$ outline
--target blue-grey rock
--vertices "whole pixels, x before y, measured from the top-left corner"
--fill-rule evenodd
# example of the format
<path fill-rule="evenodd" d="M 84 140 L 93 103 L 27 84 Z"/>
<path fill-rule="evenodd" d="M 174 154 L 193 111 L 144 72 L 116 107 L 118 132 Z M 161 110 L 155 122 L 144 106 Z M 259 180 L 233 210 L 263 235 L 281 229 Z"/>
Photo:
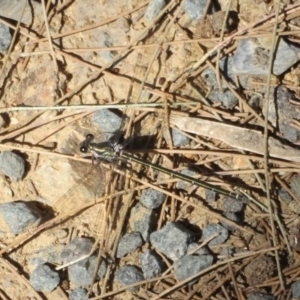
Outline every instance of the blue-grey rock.
<path fill-rule="evenodd" d="M 0 205 L 0 212 L 5 222 L 8 226 L 11 232 L 18 234 L 26 231 L 28 227 L 33 225 L 37 226 L 41 220 L 41 215 L 37 209 L 32 205 L 28 203 L 16 201 L 14 202 L 5 203 Z"/>
<path fill-rule="evenodd" d="M 279 195 L 282 199 L 283 200 L 287 202 L 289 202 L 293 199 L 292 198 L 287 191 L 281 188 L 279 191 Z"/>
<path fill-rule="evenodd" d="M 293 283 L 291 286 L 292 292 L 292 296 L 297 299 L 300 299 L 300 280 L 298 280 L 294 282 Z"/>
<path fill-rule="evenodd" d="M 63 251 L 64 245 L 60 244 L 56 244 L 38 250 L 33 253 L 32 257 L 28 260 L 28 264 L 31 265 L 39 265 L 43 264 L 48 263 L 56 264 L 57 265 L 62 263 L 60 256 L 62 249 Z"/>
<path fill-rule="evenodd" d="M 0 155 L 0 170 L 4 175 L 9 177 L 12 181 L 16 181 L 20 180 L 24 176 L 25 170 L 25 163 L 22 157 L 12 152 L 8 151 L 3 151 Z"/>
<path fill-rule="evenodd" d="M 140 258 L 140 262 L 143 273 L 144 278 L 146 279 L 150 279 L 156 277 L 162 273 L 163 272 L 164 264 L 162 260 L 154 251 L 150 250 L 147 250 L 143 253 L 141 253 Z"/>
<path fill-rule="evenodd" d="M 266 76 L 268 73 L 268 69 L 270 53 L 271 42 L 271 38 L 253 38 L 243 39 L 239 41 L 236 51 L 233 58 L 234 64 L 233 68 L 234 74 L 239 75 L 251 75 Z M 283 73 L 293 65 L 299 60 L 298 55 L 300 49 L 292 44 L 281 37 L 279 39 L 276 47 L 275 56 L 273 67 L 273 73 L 276 75 L 280 75 Z"/>
<path fill-rule="evenodd" d="M 234 107 L 238 102 L 238 99 L 232 94 L 230 90 L 226 89 L 225 89 L 222 94 L 219 90 L 220 89 L 213 89 L 210 93 L 208 97 L 209 100 L 214 103 L 216 102 L 220 102 L 225 108 L 229 108 L 230 109 Z"/>
<path fill-rule="evenodd" d="M 188 145 L 190 141 L 190 139 L 178 131 L 172 128 L 170 133 L 171 133 L 172 138 L 172 142 L 174 146 L 175 147 L 179 147 Z M 166 140 L 168 139 L 168 135 L 166 131 L 165 132 L 164 130 L 163 135 Z"/>
<path fill-rule="evenodd" d="M 165 4 L 165 0 L 151 0 L 147 7 L 145 14 L 145 18 L 151 21 L 157 16 L 162 9 Z"/>
<path fill-rule="evenodd" d="M 196 177 L 194 176 L 200 174 L 195 170 L 191 168 L 187 168 L 189 169 L 184 169 L 179 172 L 182 174 L 191 177 Z M 190 188 L 192 184 L 188 182 L 181 180 L 179 180 L 176 184 L 176 188 L 179 189 L 186 189 Z"/>
<path fill-rule="evenodd" d="M 97 261 L 97 257 L 93 255 L 78 262 L 68 267 L 68 271 L 70 282 L 75 285 L 74 286 L 78 287 L 87 286 L 91 284 L 92 282 L 94 270 L 95 270 Z M 96 278 L 98 280 L 103 277 L 104 277 L 106 270 L 107 266 L 106 261 L 102 259 L 100 265 L 99 267 L 98 265 L 98 270 Z"/>
<path fill-rule="evenodd" d="M 223 208 L 224 212 L 241 212 L 243 210 L 244 204 L 244 203 L 235 199 L 231 197 L 225 196 L 223 199 Z"/>
<path fill-rule="evenodd" d="M 153 227 L 156 221 L 157 217 L 156 213 L 154 211 L 147 208 L 143 206 L 139 203 L 137 203 L 132 209 L 130 214 L 130 218 L 129 220 L 131 229 L 134 231 L 138 232 L 142 235 L 143 239 L 145 242 L 149 240 L 149 237 Z"/>
<path fill-rule="evenodd" d="M 194 237 L 193 233 L 178 222 L 170 222 L 158 231 L 154 232 L 150 234 L 150 241 L 154 248 L 161 252 L 169 258 L 173 260 L 176 260 L 185 255 L 189 244 L 193 241 Z"/>
<path fill-rule="evenodd" d="M 55 289 L 58 285 L 60 281 L 59 274 L 50 269 L 50 267 L 46 265 L 39 265 L 32 273 L 30 277 L 30 283 L 33 288 L 37 291 L 42 292 L 50 292 Z"/>
<path fill-rule="evenodd" d="M 11 40 L 11 35 L 8 27 L 5 25 L 1 23 L 0 24 L 0 53 L 5 54 L 9 47 Z"/>
<path fill-rule="evenodd" d="M 159 207 L 163 202 L 165 198 L 165 197 L 164 193 L 161 192 L 154 189 L 145 189 L 147 190 L 143 190 L 143 191 L 140 198 L 140 203 L 144 206 L 150 209 L 154 209 Z"/>
<path fill-rule="evenodd" d="M 100 131 L 109 132 L 113 133 L 119 130 L 122 122 L 122 118 L 118 115 L 110 110 L 106 109 L 100 109 L 95 112 L 92 117 L 92 122 L 98 127 Z"/>
<path fill-rule="evenodd" d="M 185 0 L 185 2 L 183 5 L 183 9 L 190 19 L 194 20 L 198 20 L 202 19 L 204 11 L 206 6 L 207 0 Z M 209 8 L 208 13 L 211 13 L 215 11 L 214 6 L 211 4 Z"/>
<path fill-rule="evenodd" d="M 116 257 L 119 258 L 120 258 L 124 256 L 129 253 L 134 252 L 137 248 L 141 246 L 143 242 L 141 235 L 139 232 L 133 232 L 127 233 L 120 239 L 118 246 Z"/>
<path fill-rule="evenodd" d="M 240 221 L 240 220 L 236 214 L 231 212 L 226 212 L 222 214 L 225 215 L 223 216 L 230 220 L 236 223 L 239 223 Z M 232 225 L 231 225 L 227 222 L 222 220 L 221 223 L 223 227 L 230 231 L 232 231 L 236 230 L 236 227 Z"/>
<path fill-rule="evenodd" d="M 213 235 L 217 233 L 219 234 L 218 236 L 211 240 L 208 244 L 210 246 L 221 244 L 227 240 L 228 236 L 228 230 L 219 224 L 213 223 L 214 224 L 209 224 L 204 227 L 202 233 L 202 240 L 205 241 Z"/>
<path fill-rule="evenodd" d="M 87 238 L 76 237 L 72 240 L 66 245 L 61 253 L 60 257 L 64 264 L 74 261 L 85 255 L 88 255 L 92 248 L 93 244 L 91 240 Z"/>
<path fill-rule="evenodd" d="M 290 184 L 292 192 L 296 195 L 299 200 L 300 198 L 300 177 L 297 173 L 297 175 L 294 175 L 291 179 Z"/>
<path fill-rule="evenodd" d="M 200 246 L 196 243 L 192 243 L 188 245 L 187 254 L 188 255 L 204 255 L 209 254 L 209 251 L 207 247 L 205 246 L 199 249 L 195 252 L 193 251 Z"/>
<path fill-rule="evenodd" d="M 216 201 L 216 196 L 217 196 L 216 192 L 213 191 L 208 189 L 205 189 L 205 198 L 206 202 L 212 202 Z"/>
<path fill-rule="evenodd" d="M 183 257 L 174 262 L 174 274 L 175 278 L 181 281 L 207 268 L 212 265 L 213 261 L 213 256 L 211 255 L 187 255 Z M 193 281 L 192 284 L 194 283 Z"/>
<path fill-rule="evenodd" d="M 143 274 L 142 273 L 136 266 L 130 265 L 125 265 L 119 269 L 116 273 L 115 277 L 116 281 L 122 285 L 123 286 L 125 286 L 136 283 L 140 281 L 144 280 Z M 135 288 L 130 288 L 129 291 L 133 292 L 138 290 L 138 287 L 133 287 Z"/>
<path fill-rule="evenodd" d="M 275 300 L 277 299 L 273 296 L 268 294 L 263 294 L 259 292 L 253 292 L 248 295 L 247 300 Z"/>
<path fill-rule="evenodd" d="M 87 300 L 88 298 L 86 289 L 80 288 L 76 288 L 76 289 L 72 291 L 69 295 L 69 299 L 72 300 Z"/>

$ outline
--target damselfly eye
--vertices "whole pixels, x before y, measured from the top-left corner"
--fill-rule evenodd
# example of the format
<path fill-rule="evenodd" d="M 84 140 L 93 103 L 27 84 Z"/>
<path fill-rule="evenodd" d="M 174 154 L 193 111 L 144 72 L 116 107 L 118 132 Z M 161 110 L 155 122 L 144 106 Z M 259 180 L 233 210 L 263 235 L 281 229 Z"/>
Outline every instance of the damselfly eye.
<path fill-rule="evenodd" d="M 85 146 L 81 146 L 80 148 L 80 152 L 85 153 L 87 153 L 88 149 L 89 148 Z"/>

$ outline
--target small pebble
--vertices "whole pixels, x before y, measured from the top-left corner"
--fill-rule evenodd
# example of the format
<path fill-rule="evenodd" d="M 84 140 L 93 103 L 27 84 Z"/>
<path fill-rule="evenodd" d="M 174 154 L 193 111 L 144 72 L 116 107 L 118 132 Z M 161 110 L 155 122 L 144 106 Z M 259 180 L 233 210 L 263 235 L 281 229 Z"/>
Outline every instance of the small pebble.
<path fill-rule="evenodd" d="M 147 250 L 143 253 L 141 253 L 140 258 L 140 262 L 143 273 L 144 278 L 146 279 L 150 279 L 156 277 L 162 273 L 163 271 L 164 264 L 162 260 L 154 251 L 150 250 Z"/>
<path fill-rule="evenodd" d="M 178 131 L 172 128 L 170 133 L 172 138 L 172 142 L 174 146 L 174 147 L 178 147 L 185 146 L 189 144 L 190 140 L 189 138 Z M 164 130 L 163 135 L 166 141 L 167 139 L 168 141 L 168 135 L 166 131 L 165 132 Z"/>
<path fill-rule="evenodd" d="M 85 255 L 89 254 L 89 253 L 92 248 L 93 244 L 91 240 L 87 238 L 76 237 L 68 243 L 65 247 L 61 253 L 60 257 L 64 264 L 71 262 Z"/>
<path fill-rule="evenodd" d="M 230 90 L 226 89 L 225 88 L 222 94 L 219 90 L 219 89 L 216 88 L 212 90 L 211 91 L 208 97 L 209 100 L 214 103 L 219 102 L 226 108 L 231 109 L 238 103 L 238 99 L 234 96 Z"/>
<path fill-rule="evenodd" d="M 74 286 L 78 287 L 87 286 L 91 284 L 93 278 L 93 274 L 96 267 L 97 259 L 97 257 L 93 255 L 78 262 L 68 267 L 68 271 L 70 282 L 75 285 Z M 104 276 L 106 272 L 107 265 L 105 261 L 101 259 L 101 263 L 98 268 L 97 277 L 96 279 L 98 280 Z"/>
<path fill-rule="evenodd" d="M 57 230 L 54 232 L 55 236 L 59 239 L 63 239 L 67 237 L 68 235 L 68 231 L 65 229 L 61 229 Z"/>
<path fill-rule="evenodd" d="M 279 195 L 282 199 L 283 200 L 287 202 L 289 202 L 293 199 L 292 198 L 287 191 L 282 188 L 279 190 Z"/>
<path fill-rule="evenodd" d="M 298 175 L 294 175 L 296 176 L 293 176 L 290 182 L 291 189 L 293 193 L 297 196 L 298 199 L 300 199 L 300 176 Z"/>
<path fill-rule="evenodd" d="M 88 298 L 86 289 L 80 288 L 76 288 L 76 289 L 72 291 L 69 295 L 69 299 L 72 300 L 87 300 Z"/>
<path fill-rule="evenodd" d="M 16 181 L 20 180 L 24 176 L 25 170 L 25 163 L 22 157 L 12 152 L 8 151 L 3 151 L 0 155 L 0 170 L 5 176 L 9 177 L 12 181 Z"/>
<path fill-rule="evenodd" d="M 213 239 L 208 243 L 209 246 L 213 246 L 216 245 L 221 244 L 227 240 L 228 236 L 228 230 L 219 224 L 213 223 L 214 224 L 209 224 L 204 227 L 202 233 L 202 240 L 205 241 L 215 234 L 218 233 L 219 235 Z"/>
<path fill-rule="evenodd" d="M 138 232 L 129 232 L 131 233 L 127 233 L 120 239 L 118 247 L 116 256 L 117 258 L 121 258 L 127 254 L 133 252 L 139 247 L 142 245 L 143 241 L 140 233 Z"/>
<path fill-rule="evenodd" d="M 165 4 L 165 0 L 151 0 L 147 7 L 145 14 L 145 18 L 151 21 L 157 16 L 162 9 Z"/>
<path fill-rule="evenodd" d="M 0 205 L 0 213 L 12 233 L 17 234 L 21 233 L 26 231 L 28 227 L 34 224 L 36 226 L 38 225 L 41 219 L 41 214 L 34 206 L 30 204 L 25 202 L 16 201 L 14 202 L 5 203 Z"/>
<path fill-rule="evenodd" d="M 184 4 L 183 5 L 183 9 L 190 19 L 194 20 L 198 20 L 202 19 L 204 11 L 206 6 L 207 0 L 185 0 Z M 214 12 L 214 9 L 211 4 L 210 7 L 208 11 L 208 13 L 210 13 Z"/>
<path fill-rule="evenodd" d="M 205 198 L 206 202 L 212 202 L 216 201 L 216 196 L 217 196 L 216 192 L 213 191 L 208 189 L 205 189 Z"/>
<path fill-rule="evenodd" d="M 258 94 L 256 94 L 254 95 L 250 98 L 248 102 L 249 106 L 250 106 L 254 109 L 258 109 L 263 102 L 263 98 L 262 95 Z"/>
<path fill-rule="evenodd" d="M 176 184 L 176 188 L 179 189 L 183 189 L 181 190 L 188 189 L 190 186 L 191 188 L 191 183 L 181 180 L 179 180 Z M 198 175 L 198 172 L 193 169 L 189 168 L 188 169 L 184 169 L 179 172 L 182 174 L 191 177 L 195 177 L 195 175 Z"/>
<path fill-rule="evenodd" d="M 159 207 L 163 202 L 165 198 L 165 197 L 164 193 L 161 192 L 154 189 L 146 189 L 145 191 L 144 189 L 140 198 L 140 203 L 144 206 L 150 209 L 154 209 Z"/>
<path fill-rule="evenodd" d="M 234 213 L 242 211 L 244 206 L 244 203 L 233 198 L 225 196 L 223 200 L 223 210 L 226 212 L 234 212 Z"/>
<path fill-rule="evenodd" d="M 176 260 L 185 255 L 189 244 L 193 241 L 194 234 L 178 222 L 170 222 L 158 231 L 154 232 L 150 234 L 150 241 L 153 246 L 160 252 L 161 252 L 169 258 L 173 260 Z"/>
<path fill-rule="evenodd" d="M 276 300 L 276 298 L 274 296 L 266 294 L 263 294 L 259 292 L 253 292 L 248 295 L 247 300 Z"/>
<path fill-rule="evenodd" d="M 122 122 L 122 118 L 118 115 L 110 110 L 106 109 L 100 109 L 95 112 L 92 117 L 92 122 L 98 127 L 100 131 L 109 132 L 113 133 L 119 130 Z"/>
<path fill-rule="evenodd" d="M 205 246 L 199 249 L 195 252 L 193 251 L 200 246 L 196 243 L 192 243 L 188 245 L 187 254 L 188 255 L 204 255 L 209 254 L 209 251 L 207 247 L 205 247 Z"/>
<path fill-rule="evenodd" d="M 240 221 L 237 215 L 235 214 L 237 213 L 226 212 L 222 214 L 228 219 L 236 223 L 239 223 Z M 225 221 L 222 220 L 221 223 L 223 227 L 230 231 L 232 231 L 236 230 L 236 227 L 232 225 L 231 225 Z"/>
<path fill-rule="evenodd" d="M 213 256 L 211 255 L 200 255 L 196 256 L 192 255 L 187 255 L 183 257 L 174 262 L 174 274 L 175 278 L 181 281 L 207 268 L 212 265 L 213 261 Z M 196 282 L 192 282 L 193 285 Z"/>
<path fill-rule="evenodd" d="M 42 292 L 50 292 L 55 289 L 58 285 L 60 281 L 59 274 L 50 269 L 50 267 L 46 265 L 39 265 L 33 272 L 30 277 L 30 283 L 33 288 L 37 291 Z"/>
<path fill-rule="evenodd" d="M 292 286 L 291 284 L 292 293 L 293 297 L 297 299 L 300 299 L 300 280 L 296 280 L 298 281 L 293 282 Z"/>
<path fill-rule="evenodd" d="M 119 269 L 116 273 L 115 277 L 117 282 L 121 284 L 123 286 L 125 286 L 136 283 L 140 281 L 144 280 L 143 274 L 142 273 L 136 266 L 130 265 L 125 265 Z M 129 291 L 133 292 L 138 290 L 138 287 L 132 287 L 134 288 L 130 288 Z"/>
<path fill-rule="evenodd" d="M 11 35 L 9 29 L 10 28 L 2 23 L 0 23 L 0 53 L 5 54 L 6 54 L 7 50 L 8 50 L 11 40 Z M 1 14 L 2 16 L 2 13 Z"/>

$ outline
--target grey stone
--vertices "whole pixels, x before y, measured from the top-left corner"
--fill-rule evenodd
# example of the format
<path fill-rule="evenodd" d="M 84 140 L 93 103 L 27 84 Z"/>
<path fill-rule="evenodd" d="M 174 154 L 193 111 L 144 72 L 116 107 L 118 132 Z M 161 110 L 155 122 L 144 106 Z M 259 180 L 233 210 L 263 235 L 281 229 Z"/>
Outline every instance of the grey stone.
<path fill-rule="evenodd" d="M 297 299 L 300 299 L 300 280 L 295 281 L 291 286 L 292 292 L 293 297 Z"/>
<path fill-rule="evenodd" d="M 244 204 L 244 203 L 233 198 L 225 196 L 223 199 L 223 210 L 226 212 L 241 212 L 243 210 Z"/>
<path fill-rule="evenodd" d="M 289 202 L 293 199 L 292 198 L 287 191 L 281 188 L 279 191 L 279 195 L 282 199 L 283 200 L 287 202 Z"/>
<path fill-rule="evenodd" d="M 270 55 L 271 39 L 269 38 L 251 38 L 240 40 L 233 58 L 234 62 L 233 70 L 235 75 L 251 75 L 266 76 L 268 73 L 269 59 Z M 278 42 L 276 47 L 275 56 L 273 67 L 273 73 L 276 75 L 280 75 L 293 65 L 299 60 L 298 55 L 300 49 L 292 44 L 287 42 L 284 38 L 279 38 Z"/>
<path fill-rule="evenodd" d="M 212 202 L 216 201 L 216 196 L 217 196 L 216 192 L 213 191 L 208 189 L 205 189 L 205 200 L 208 202 Z"/>
<path fill-rule="evenodd" d="M 7 49 L 8 50 L 10 43 L 11 39 L 11 35 L 8 27 L 5 25 L 1 23 L 0 24 L 0 51 L 2 54 L 6 54 Z"/>
<path fill-rule="evenodd" d="M 297 196 L 298 199 L 300 199 L 300 176 L 298 175 L 294 175 L 296 176 L 293 176 L 290 182 L 291 189 L 293 193 Z"/>
<path fill-rule="evenodd" d="M 28 263 L 30 265 L 39 265 L 47 263 L 57 264 L 61 264 L 62 261 L 60 257 L 60 254 L 64 247 L 64 245 L 60 244 L 54 244 L 56 245 L 49 246 L 41 249 L 35 252 L 29 260 Z"/>
<path fill-rule="evenodd" d="M 240 221 L 238 217 L 235 213 L 227 212 L 223 213 L 223 215 L 228 219 L 236 223 L 239 223 Z M 227 222 L 222 220 L 221 223 L 223 227 L 230 231 L 232 231 L 236 230 L 236 227 L 232 225 L 231 225 Z"/>
<path fill-rule="evenodd" d="M 217 233 L 219 234 L 218 236 L 211 240 L 208 244 L 210 246 L 221 244 L 227 240 L 228 236 L 228 230 L 219 224 L 213 223 L 214 224 L 209 224 L 204 227 L 202 233 L 202 240 L 205 241 L 213 235 Z"/>
<path fill-rule="evenodd" d="M 150 250 L 146 250 L 145 252 L 140 255 L 140 262 L 143 273 L 143 275 L 145 279 L 149 279 L 153 278 L 157 276 L 163 272 L 164 264 L 162 260 L 154 251 Z"/>
<path fill-rule="evenodd" d="M 110 110 L 106 109 L 100 109 L 95 112 L 92 117 L 92 121 L 101 131 L 108 132 L 115 132 L 119 130 L 122 122 L 122 118 L 115 113 Z"/>
<path fill-rule="evenodd" d="M 30 283 L 33 288 L 37 291 L 42 292 L 50 292 L 57 287 L 60 281 L 59 274 L 50 269 L 50 267 L 46 265 L 39 265 L 33 272 L 30 277 Z"/>
<path fill-rule="evenodd" d="M 199 249 L 195 252 L 193 251 L 200 246 L 196 243 L 192 243 L 188 245 L 187 254 L 188 255 L 204 255 L 209 254 L 209 251 L 207 247 L 205 247 L 205 246 Z"/>
<path fill-rule="evenodd" d="M 121 238 L 119 243 L 118 246 L 116 257 L 119 258 L 123 257 L 124 256 L 129 253 L 134 252 L 137 248 L 141 246 L 143 242 L 141 235 L 139 232 L 129 232 L 131 233 L 127 233 Z"/>
<path fill-rule="evenodd" d="M 203 16 L 204 11 L 206 6 L 207 0 L 185 0 L 183 7 L 184 12 L 187 14 L 190 19 L 195 20 L 200 20 Z M 213 6 L 211 4 L 210 7 L 208 11 L 208 13 L 210 13 L 215 11 Z"/>
<path fill-rule="evenodd" d="M 258 94 L 256 94 L 254 95 L 250 98 L 248 102 L 249 106 L 250 106 L 254 109 L 258 109 L 263 102 L 263 98 L 262 95 Z"/>
<path fill-rule="evenodd" d="M 24 176 L 25 168 L 25 163 L 22 157 L 12 152 L 8 151 L 3 151 L 0 155 L 0 171 L 10 178 L 12 181 L 16 181 L 20 180 Z"/>
<path fill-rule="evenodd" d="M 119 269 L 116 273 L 115 277 L 116 281 L 122 285 L 123 286 L 125 286 L 136 283 L 140 281 L 144 280 L 143 274 L 142 273 L 136 266 L 130 265 L 125 265 Z M 135 288 L 130 288 L 129 291 L 133 292 L 138 290 L 138 287 L 133 287 Z"/>
<path fill-rule="evenodd" d="M 145 242 L 149 240 L 149 237 L 153 227 L 153 225 L 156 221 L 157 217 L 155 212 L 154 211 L 147 208 L 146 208 L 139 203 L 137 203 L 137 205 L 132 208 L 129 221 L 131 229 L 134 231 L 140 232 Z"/>
<path fill-rule="evenodd" d="M 37 226 L 41 220 L 41 216 L 38 210 L 32 205 L 28 203 L 16 201 L 14 202 L 5 203 L 0 205 L 0 213 L 8 226 L 11 232 L 15 234 L 19 234 L 20 233 L 25 232 L 28 227 L 34 224 Z"/>
<path fill-rule="evenodd" d="M 145 14 L 145 18 L 151 21 L 157 16 L 162 9 L 165 4 L 165 0 L 151 0 L 147 7 Z"/>
<path fill-rule="evenodd" d="M 212 265 L 213 261 L 213 256 L 211 255 L 200 255 L 196 256 L 192 255 L 187 255 L 183 257 L 182 257 L 178 260 L 174 262 L 174 274 L 175 278 L 181 281 L 207 268 Z"/>
<path fill-rule="evenodd" d="M 78 286 L 86 286 L 91 284 L 92 282 L 94 270 L 95 270 L 97 261 L 97 257 L 93 255 L 78 262 L 68 267 L 68 270 L 69 278 L 72 284 L 73 284 L 77 287 Z M 100 267 L 99 265 L 96 279 L 98 280 L 103 277 L 104 277 L 106 271 L 107 265 L 105 261 L 106 260 L 101 260 Z"/>
<path fill-rule="evenodd" d="M 69 295 L 69 299 L 72 300 L 87 300 L 88 298 L 86 289 L 80 288 L 76 288 L 76 289 L 72 291 Z"/>
<path fill-rule="evenodd" d="M 253 292 L 248 295 L 247 300 L 276 300 L 276 298 L 274 296 L 266 294 L 263 294 L 259 292 Z"/>
<path fill-rule="evenodd" d="M 230 109 L 234 107 L 238 102 L 238 99 L 232 94 L 230 90 L 226 89 L 223 90 L 223 93 L 220 92 L 219 89 L 216 88 L 211 91 L 208 97 L 209 100 L 214 103 L 216 102 L 220 102 L 225 108 L 229 108 Z"/>
<path fill-rule="evenodd" d="M 74 239 L 69 242 L 70 243 L 66 245 L 61 253 L 60 257 L 64 264 L 71 262 L 78 259 L 83 256 L 89 254 L 92 248 L 93 244 L 91 240 L 87 238 L 75 237 Z"/>
<path fill-rule="evenodd" d="M 140 203 L 144 206 L 150 209 L 154 209 L 159 207 L 163 202 L 165 198 L 165 197 L 164 193 L 161 192 L 154 189 L 146 189 L 145 191 L 144 189 L 140 198 Z"/>
<path fill-rule="evenodd" d="M 193 176 L 198 175 L 198 172 L 195 170 L 191 168 L 187 168 L 189 169 L 184 169 L 179 172 L 182 174 L 191 177 L 195 177 Z M 179 189 L 188 189 L 192 184 L 188 182 L 181 180 L 179 180 L 176 184 L 176 188 Z"/>
<path fill-rule="evenodd" d="M 173 260 L 176 260 L 185 255 L 188 246 L 192 241 L 195 235 L 178 222 L 171 222 L 166 225 L 160 230 L 150 234 L 150 242 L 156 249 L 164 254 L 169 258 Z"/>
<path fill-rule="evenodd" d="M 172 128 L 170 133 L 171 133 L 172 138 L 172 142 L 174 146 L 175 147 L 179 147 L 188 145 L 190 141 L 190 139 L 178 131 Z M 164 138 L 167 140 L 168 138 L 167 131 L 164 131 L 163 134 Z"/>

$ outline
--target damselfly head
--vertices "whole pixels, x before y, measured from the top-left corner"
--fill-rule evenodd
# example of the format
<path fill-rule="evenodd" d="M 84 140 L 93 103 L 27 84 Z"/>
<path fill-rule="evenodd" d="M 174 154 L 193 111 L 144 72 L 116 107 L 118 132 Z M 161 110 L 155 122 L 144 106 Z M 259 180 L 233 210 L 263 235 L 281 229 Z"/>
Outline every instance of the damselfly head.
<path fill-rule="evenodd" d="M 80 152 L 85 153 L 87 153 L 89 149 L 90 143 L 94 140 L 94 136 L 91 134 L 87 134 L 86 138 L 80 145 Z"/>

